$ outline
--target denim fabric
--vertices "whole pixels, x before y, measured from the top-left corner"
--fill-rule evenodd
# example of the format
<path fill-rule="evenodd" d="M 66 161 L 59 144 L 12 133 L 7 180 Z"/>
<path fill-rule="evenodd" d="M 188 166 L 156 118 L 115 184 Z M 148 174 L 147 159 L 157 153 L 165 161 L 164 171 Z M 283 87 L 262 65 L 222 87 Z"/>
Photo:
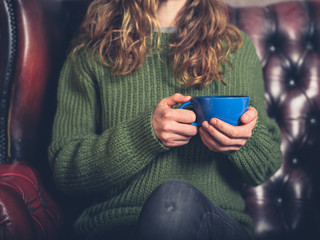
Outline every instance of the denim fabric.
<path fill-rule="evenodd" d="M 144 205 L 138 223 L 138 239 L 141 240 L 226 240 L 249 240 L 250 236 L 241 225 L 224 211 L 212 202 L 200 191 L 188 183 L 178 180 L 170 180 L 160 185 L 150 196 Z"/>

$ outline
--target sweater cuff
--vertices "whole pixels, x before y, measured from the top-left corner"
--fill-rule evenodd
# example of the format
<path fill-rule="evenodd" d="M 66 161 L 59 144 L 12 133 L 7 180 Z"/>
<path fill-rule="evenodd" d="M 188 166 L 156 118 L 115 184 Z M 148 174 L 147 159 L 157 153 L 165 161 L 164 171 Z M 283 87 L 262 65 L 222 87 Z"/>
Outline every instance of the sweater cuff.
<path fill-rule="evenodd" d="M 273 134 L 264 126 L 258 122 L 253 132 L 252 137 L 248 139 L 245 145 L 238 151 L 227 153 L 228 157 L 237 168 L 245 179 L 247 183 L 255 186 L 260 184 L 264 182 L 270 178 L 279 168 L 282 161 L 282 157 L 279 143 Z"/>
<path fill-rule="evenodd" d="M 132 141 L 132 145 L 136 154 L 140 154 L 148 158 L 151 155 L 160 153 L 170 150 L 166 147 L 159 141 L 154 132 L 152 123 L 153 113 L 153 109 L 147 111 L 142 114 L 134 121 L 130 121 L 126 123 L 127 126 L 130 130 L 128 134 Z"/>

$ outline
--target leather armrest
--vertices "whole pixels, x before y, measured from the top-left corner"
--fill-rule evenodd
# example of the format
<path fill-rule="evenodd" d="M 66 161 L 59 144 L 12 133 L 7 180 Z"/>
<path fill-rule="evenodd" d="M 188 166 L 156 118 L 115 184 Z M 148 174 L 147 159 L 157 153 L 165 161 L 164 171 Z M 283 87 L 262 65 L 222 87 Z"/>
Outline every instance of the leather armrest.
<path fill-rule="evenodd" d="M 59 230 L 62 225 L 62 217 L 61 212 L 54 200 L 50 196 L 41 183 L 39 177 L 34 169 L 26 165 L 18 163 L 6 164 L 0 165 L 0 239 L 13 240 L 30 240 L 47 239 L 49 240 L 58 239 Z"/>

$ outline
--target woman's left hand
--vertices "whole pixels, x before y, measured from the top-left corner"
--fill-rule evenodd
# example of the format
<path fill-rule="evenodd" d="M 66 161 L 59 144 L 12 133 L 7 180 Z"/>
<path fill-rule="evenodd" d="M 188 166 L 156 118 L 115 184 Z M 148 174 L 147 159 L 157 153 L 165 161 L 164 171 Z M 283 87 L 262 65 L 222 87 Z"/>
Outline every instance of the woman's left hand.
<path fill-rule="evenodd" d="M 246 142 L 252 135 L 252 131 L 256 124 L 258 116 L 256 109 L 250 106 L 247 111 L 241 116 L 240 120 L 243 125 L 237 126 L 233 126 L 215 118 L 211 118 L 210 122 L 204 121 L 199 129 L 200 136 L 203 142 L 211 151 L 218 152 L 223 152 L 238 151 Z"/>

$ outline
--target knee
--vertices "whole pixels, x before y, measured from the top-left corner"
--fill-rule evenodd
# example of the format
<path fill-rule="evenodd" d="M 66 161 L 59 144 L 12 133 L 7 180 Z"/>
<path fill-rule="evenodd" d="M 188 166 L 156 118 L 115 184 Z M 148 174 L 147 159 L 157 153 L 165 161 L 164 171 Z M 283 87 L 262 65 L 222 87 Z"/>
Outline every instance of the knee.
<path fill-rule="evenodd" d="M 163 183 L 156 188 L 146 201 L 142 209 L 141 216 L 142 218 L 146 217 L 155 221 L 162 221 L 166 224 L 172 221 L 178 222 L 187 220 L 186 214 L 187 212 L 189 217 L 193 215 L 193 212 L 197 211 L 199 205 L 201 201 L 201 193 L 194 187 L 190 184 L 186 182 L 179 180 L 170 180 Z"/>
<path fill-rule="evenodd" d="M 193 202 L 198 198 L 199 194 L 199 192 L 195 187 L 188 183 L 180 180 L 168 180 L 157 187 L 152 193 L 149 197 L 144 206 L 154 203 L 157 207 L 162 204 L 168 205 L 168 203 L 182 204 L 186 205 Z"/>
<path fill-rule="evenodd" d="M 139 231 L 144 233 L 142 235 L 150 236 L 147 234 L 153 234 L 157 232 L 157 234 L 167 234 L 174 237 L 178 230 L 179 231 L 184 230 L 187 234 L 188 229 L 192 229 L 196 224 L 198 211 L 197 211 L 199 202 L 197 199 L 197 190 L 191 185 L 185 182 L 178 180 L 170 180 L 162 184 L 153 192 L 145 203 L 142 209 L 139 221 Z"/>
<path fill-rule="evenodd" d="M 180 180 L 170 180 L 165 182 L 158 186 L 149 197 L 145 203 L 142 209 L 141 216 L 147 216 L 151 214 L 153 220 L 157 219 L 167 221 L 167 219 L 174 219 L 177 221 L 186 211 L 191 212 L 191 209 L 194 209 L 196 204 L 198 203 L 198 190 L 188 183 Z"/>

